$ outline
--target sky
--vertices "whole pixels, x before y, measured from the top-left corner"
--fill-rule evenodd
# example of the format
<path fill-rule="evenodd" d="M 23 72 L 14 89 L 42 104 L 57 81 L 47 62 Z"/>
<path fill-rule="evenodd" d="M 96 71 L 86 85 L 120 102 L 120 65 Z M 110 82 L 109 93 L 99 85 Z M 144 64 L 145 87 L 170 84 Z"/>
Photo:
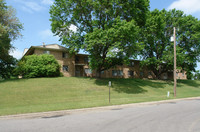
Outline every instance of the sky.
<path fill-rule="evenodd" d="M 20 38 L 12 42 L 12 43 L 15 48 L 10 54 L 14 56 L 15 58 L 20 59 L 22 56 L 23 50 L 26 48 L 30 48 L 31 46 L 35 46 L 42 45 L 43 41 L 46 44 L 61 44 L 58 37 L 53 35 L 51 31 L 51 22 L 49 21 L 50 17 L 49 10 L 51 5 L 53 4 L 54 0 L 5 0 L 8 6 L 11 6 L 16 9 L 16 16 L 18 17 L 24 28 L 21 32 L 23 36 Z M 150 0 L 150 10 L 157 9 L 161 10 L 164 8 L 168 10 L 176 8 L 177 9 L 184 11 L 187 15 L 191 14 L 192 15 L 200 20 L 200 0 Z M 197 68 L 199 71 L 200 67 L 200 63 L 198 63 L 198 66 Z"/>

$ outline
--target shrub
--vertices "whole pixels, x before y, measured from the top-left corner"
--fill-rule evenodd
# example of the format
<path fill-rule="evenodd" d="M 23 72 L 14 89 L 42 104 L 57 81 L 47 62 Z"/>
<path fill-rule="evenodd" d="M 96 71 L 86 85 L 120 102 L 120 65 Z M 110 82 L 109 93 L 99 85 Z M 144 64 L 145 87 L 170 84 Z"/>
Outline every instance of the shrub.
<path fill-rule="evenodd" d="M 17 68 L 15 70 L 16 74 L 21 75 L 25 78 L 45 77 L 54 77 L 59 76 L 61 75 L 60 70 L 60 66 L 57 61 L 53 55 L 44 54 L 42 55 L 35 55 L 25 56 L 18 64 Z"/>

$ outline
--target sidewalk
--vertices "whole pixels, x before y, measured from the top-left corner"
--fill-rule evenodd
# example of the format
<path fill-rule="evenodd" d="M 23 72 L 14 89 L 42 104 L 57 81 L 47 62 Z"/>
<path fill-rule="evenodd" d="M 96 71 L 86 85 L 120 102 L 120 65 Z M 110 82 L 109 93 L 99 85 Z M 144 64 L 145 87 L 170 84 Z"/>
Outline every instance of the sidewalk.
<path fill-rule="evenodd" d="M 167 103 L 175 102 L 183 100 L 191 100 L 200 99 L 200 97 L 192 97 L 190 98 L 173 99 L 169 100 L 156 101 L 150 102 L 136 103 L 130 104 L 116 105 L 108 106 L 96 107 L 90 108 L 74 109 L 70 110 L 52 111 L 46 112 L 30 113 L 22 114 L 12 115 L 0 116 L 0 120 L 5 119 L 22 119 L 27 118 L 25 119 L 32 118 L 37 118 L 46 117 L 44 118 L 56 117 L 68 115 L 75 114 L 83 113 L 88 112 L 97 112 L 106 110 L 119 109 L 130 107 L 142 106 L 147 105 L 154 105 L 158 104 Z"/>

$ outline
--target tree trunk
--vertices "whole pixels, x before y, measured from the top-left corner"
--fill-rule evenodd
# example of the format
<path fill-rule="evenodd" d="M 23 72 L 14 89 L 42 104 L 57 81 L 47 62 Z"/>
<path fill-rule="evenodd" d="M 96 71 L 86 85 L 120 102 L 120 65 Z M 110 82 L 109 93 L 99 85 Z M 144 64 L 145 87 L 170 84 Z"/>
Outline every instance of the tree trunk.
<path fill-rule="evenodd" d="M 101 71 L 102 70 L 98 69 L 96 71 L 96 78 L 101 78 Z"/>
<path fill-rule="evenodd" d="M 159 80 L 160 79 L 160 75 L 158 70 L 154 70 L 153 72 L 156 77 L 154 78 L 157 79 Z"/>

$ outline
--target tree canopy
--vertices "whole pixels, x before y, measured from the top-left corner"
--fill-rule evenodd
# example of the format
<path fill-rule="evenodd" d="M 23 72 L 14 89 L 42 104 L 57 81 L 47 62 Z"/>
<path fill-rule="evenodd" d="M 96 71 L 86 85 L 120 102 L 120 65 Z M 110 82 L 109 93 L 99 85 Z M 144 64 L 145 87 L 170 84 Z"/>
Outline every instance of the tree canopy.
<path fill-rule="evenodd" d="M 90 65 L 92 69 L 96 69 L 99 73 L 116 65 L 120 65 L 128 61 L 128 59 L 135 57 L 139 55 L 142 57 L 142 65 L 148 67 L 149 70 L 153 71 L 155 75 L 159 78 L 162 73 L 173 70 L 173 44 L 170 40 L 170 38 L 173 34 L 173 26 L 177 29 L 176 35 L 177 47 L 177 64 L 178 68 L 187 71 L 188 77 L 195 69 L 197 60 L 199 62 L 200 48 L 200 21 L 191 15 L 185 15 L 181 10 L 172 10 L 168 11 L 164 9 L 160 11 L 156 9 L 152 11 L 149 11 L 149 0 L 106 0 L 55 0 L 55 1 L 50 10 L 52 26 L 52 30 L 54 34 L 60 36 L 60 41 L 69 48 L 71 53 L 77 53 L 81 48 L 90 54 Z M 72 27 L 76 27 L 76 31 L 72 30 Z"/>
<path fill-rule="evenodd" d="M 0 77 L 5 78 L 9 78 L 12 72 L 13 67 L 16 63 L 16 59 L 9 55 L 9 52 L 15 48 L 11 45 L 11 41 L 15 40 L 16 39 L 20 36 L 21 36 L 20 32 L 23 27 L 22 26 L 18 19 L 15 15 L 15 11 L 12 7 L 5 5 L 7 4 L 3 1 L 5 0 L 0 0 Z"/>
<path fill-rule="evenodd" d="M 173 27 L 176 27 L 177 31 L 176 33 L 177 63 L 178 68 L 182 70 L 186 70 L 189 75 L 191 71 L 194 71 L 196 66 L 196 62 L 199 61 L 200 51 L 200 21 L 192 16 L 190 15 L 185 15 L 184 12 L 177 10 L 173 10 L 167 11 L 164 9 L 160 11 L 156 9 L 150 13 L 143 31 L 142 36 L 143 34 L 142 40 L 140 40 L 144 42 L 144 48 L 141 53 L 141 55 L 143 58 L 143 65 L 147 66 L 151 70 L 153 71 L 155 75 L 159 78 L 162 73 L 173 70 L 173 44 L 170 40 L 170 37 L 173 36 Z"/>
<path fill-rule="evenodd" d="M 194 73 L 193 74 L 192 79 L 196 80 L 200 80 L 200 71 L 198 70 Z"/>
<path fill-rule="evenodd" d="M 147 17 L 147 13 L 149 12 L 149 0 L 110 0 L 55 0 L 54 4 L 51 7 L 50 11 L 52 24 L 51 23 L 53 33 L 60 36 L 61 43 L 68 47 L 71 52 L 77 52 L 82 48 L 90 54 L 90 65 L 92 69 L 96 69 L 99 73 L 103 70 L 107 69 L 117 64 L 120 60 L 134 56 L 136 56 L 137 50 L 141 48 L 141 46 L 136 39 L 139 35 L 139 27 L 145 26 L 145 21 Z M 72 25 L 77 27 L 75 32 L 71 30 Z"/>

